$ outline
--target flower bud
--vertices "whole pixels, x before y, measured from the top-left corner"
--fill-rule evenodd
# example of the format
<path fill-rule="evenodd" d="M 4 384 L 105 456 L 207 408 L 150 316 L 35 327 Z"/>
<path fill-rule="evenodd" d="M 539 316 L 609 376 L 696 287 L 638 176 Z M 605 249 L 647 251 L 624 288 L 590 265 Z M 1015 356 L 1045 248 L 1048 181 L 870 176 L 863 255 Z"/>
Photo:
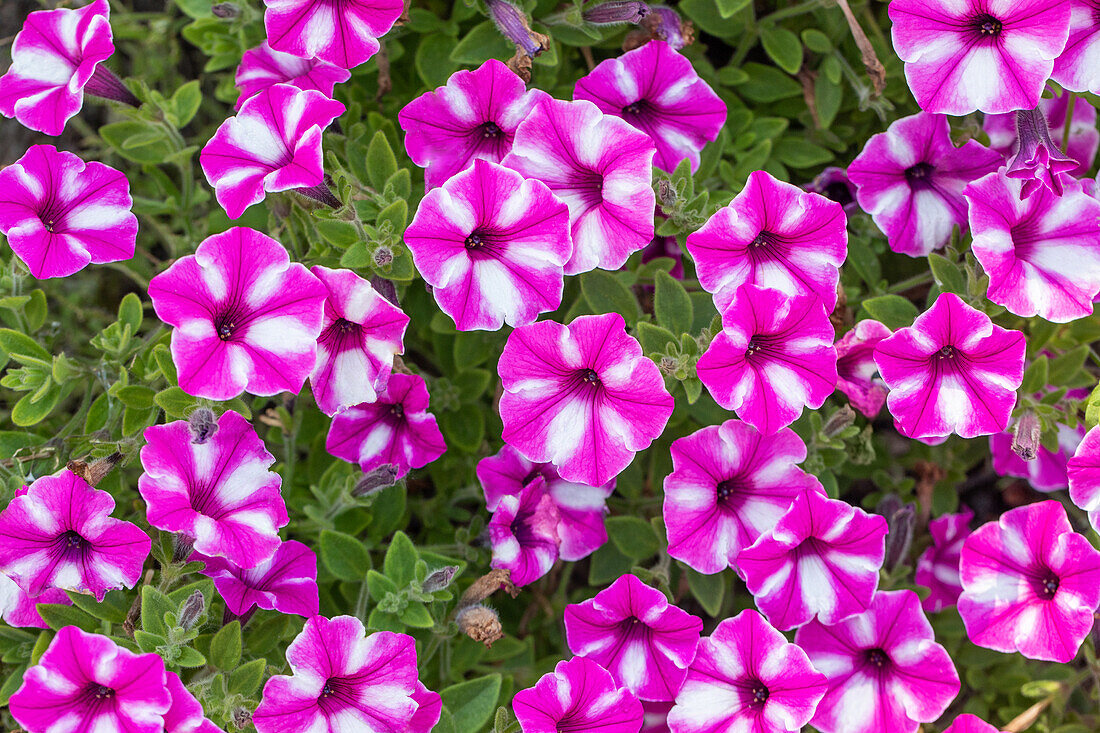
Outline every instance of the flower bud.
<path fill-rule="evenodd" d="M 544 50 L 542 44 L 536 41 L 530 29 L 526 16 L 515 6 L 505 0 L 486 0 L 489 16 L 502 34 L 521 49 L 528 57 L 533 58 L 539 55 Z"/>
<path fill-rule="evenodd" d="M 1036 460 L 1041 438 L 1041 428 L 1038 418 L 1034 413 L 1027 412 L 1018 419 L 1014 427 L 1013 440 L 1011 446 L 1012 450 L 1022 459 L 1026 461 Z"/>
<path fill-rule="evenodd" d="M 608 0 L 610 1 L 597 4 L 583 11 L 582 16 L 586 22 L 596 25 L 606 25 L 624 23 L 638 24 L 649 12 L 649 6 L 639 0 Z"/>
<path fill-rule="evenodd" d="M 196 590 L 186 599 L 180 608 L 178 619 L 179 625 L 185 629 L 190 629 L 195 625 L 205 610 L 205 599 L 202 591 Z"/>
<path fill-rule="evenodd" d="M 232 717 L 233 723 L 237 728 L 242 730 L 250 726 L 252 722 L 252 714 L 246 707 L 240 706 L 233 710 Z"/>
<path fill-rule="evenodd" d="M 470 638 L 475 641 L 483 643 L 487 647 L 491 647 L 492 643 L 504 637 L 498 614 L 490 608 L 481 604 L 466 607 L 459 611 L 456 617 L 456 622 L 460 630 Z"/>
<path fill-rule="evenodd" d="M 192 438 L 191 443 L 198 445 L 204 444 L 217 432 L 218 428 L 217 419 L 213 411 L 205 407 L 199 407 L 192 412 L 188 419 L 188 425 Z"/>
<path fill-rule="evenodd" d="M 400 307 L 398 296 L 394 283 L 389 280 L 376 275 L 371 277 L 370 283 L 375 290 L 383 297 L 393 305 Z"/>
<path fill-rule="evenodd" d="M 446 566 L 430 573 L 422 583 L 422 591 L 426 593 L 430 593 L 445 589 L 450 585 L 459 568 L 458 566 Z"/>
<path fill-rule="evenodd" d="M 229 2 L 215 3 L 211 8 L 211 12 L 215 17 L 223 19 L 232 19 L 240 16 L 240 9 L 236 4 Z"/>
<path fill-rule="evenodd" d="M 373 252 L 373 257 L 375 265 L 381 267 L 387 266 L 393 262 L 394 256 L 392 250 L 386 246 L 380 246 Z"/>
<path fill-rule="evenodd" d="M 351 492 L 353 496 L 360 497 L 369 495 L 393 485 L 396 481 L 398 471 L 396 466 L 392 464 L 385 464 L 363 475 L 356 484 Z"/>
<path fill-rule="evenodd" d="M 830 416 L 824 424 L 822 428 L 822 433 L 827 437 L 831 438 L 838 435 L 855 422 L 856 414 L 849 405 L 844 405 Z"/>
<path fill-rule="evenodd" d="M 890 572 L 904 562 L 908 555 L 912 542 L 916 517 L 915 508 L 912 504 L 904 503 L 896 495 L 890 494 L 881 499 L 875 511 L 886 518 L 888 526 L 888 532 L 885 543 L 885 549 L 884 568 Z"/>

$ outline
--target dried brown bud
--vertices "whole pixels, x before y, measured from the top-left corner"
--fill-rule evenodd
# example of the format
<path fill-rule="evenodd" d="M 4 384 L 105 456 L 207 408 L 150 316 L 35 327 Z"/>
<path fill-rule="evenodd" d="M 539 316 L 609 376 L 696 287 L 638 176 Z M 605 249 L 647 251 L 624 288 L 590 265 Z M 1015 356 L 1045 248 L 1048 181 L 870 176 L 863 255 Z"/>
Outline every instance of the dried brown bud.
<path fill-rule="evenodd" d="M 122 453 L 117 452 L 89 463 L 79 459 L 69 461 L 66 468 L 71 471 L 91 486 L 95 487 L 123 458 Z"/>
<path fill-rule="evenodd" d="M 499 590 L 503 590 L 514 598 L 518 596 L 519 591 L 510 579 L 510 570 L 500 568 L 492 570 L 475 581 L 464 593 L 459 604 L 459 609 L 479 603 Z"/>
<path fill-rule="evenodd" d="M 1041 439 L 1041 426 L 1035 413 L 1027 412 L 1018 419 L 1014 427 L 1013 440 L 1011 446 L 1012 450 L 1021 458 L 1026 461 L 1031 461 L 1036 459 Z"/>
<path fill-rule="evenodd" d="M 486 647 L 491 647 L 492 643 L 504 637 L 501 623 L 496 612 L 482 604 L 478 604 L 461 609 L 456 617 L 456 622 L 460 630 L 474 641 L 484 643 Z"/>

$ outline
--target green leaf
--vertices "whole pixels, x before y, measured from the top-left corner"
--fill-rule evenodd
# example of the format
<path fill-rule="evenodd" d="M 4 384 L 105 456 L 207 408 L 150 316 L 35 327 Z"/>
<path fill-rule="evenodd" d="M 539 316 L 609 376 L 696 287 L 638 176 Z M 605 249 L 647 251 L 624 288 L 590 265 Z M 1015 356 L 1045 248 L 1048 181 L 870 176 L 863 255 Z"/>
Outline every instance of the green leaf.
<path fill-rule="evenodd" d="M 1089 354 L 1089 344 L 1083 344 L 1051 360 L 1048 381 L 1043 387 L 1049 384 L 1063 386 L 1079 383 L 1082 378 L 1086 379 L 1090 378 L 1084 366 Z"/>
<path fill-rule="evenodd" d="M 28 302 L 24 305 L 24 313 L 27 319 L 28 326 L 30 331 L 34 332 L 40 329 L 44 324 L 47 314 L 47 301 L 44 291 L 40 289 L 36 289 L 31 292 Z"/>
<path fill-rule="evenodd" d="M 17 402 L 11 413 L 11 419 L 14 424 L 21 427 L 28 427 L 36 424 L 45 419 L 56 406 L 61 396 L 61 388 L 55 384 L 51 384 L 45 393 L 36 401 L 37 393 L 27 394 Z"/>
<path fill-rule="evenodd" d="M 446 412 L 438 415 L 440 427 L 445 436 L 447 444 L 466 453 L 476 453 L 481 447 L 485 434 L 485 420 L 484 413 L 480 408 Z"/>
<path fill-rule="evenodd" d="M 404 586 L 415 579 L 415 565 L 419 559 L 419 555 L 413 543 L 405 533 L 398 531 L 394 535 L 387 550 L 383 563 L 383 573 L 400 587 Z"/>
<path fill-rule="evenodd" d="M 255 659 L 242 665 L 230 673 L 228 681 L 228 690 L 230 694 L 238 694 L 248 697 L 254 694 L 259 688 L 266 671 L 266 659 Z"/>
<path fill-rule="evenodd" d="M 346 248 L 360 240 L 360 234 L 354 223 L 337 219 L 330 219 L 314 217 L 313 225 L 319 235 L 327 242 L 339 248 Z"/>
<path fill-rule="evenodd" d="M 802 45 L 797 35 L 783 27 L 767 25 L 760 28 L 760 39 L 766 54 L 781 68 L 791 74 L 797 73 L 802 66 L 803 52 Z"/>
<path fill-rule="evenodd" d="M 808 28 L 801 32 L 802 41 L 808 49 L 816 53 L 823 54 L 828 53 L 832 51 L 832 43 L 827 35 L 821 31 L 813 28 Z"/>
<path fill-rule="evenodd" d="M 204 666 L 206 662 L 205 656 L 197 650 L 191 647 L 181 647 L 179 650 L 179 655 L 174 662 L 174 666 L 185 668 L 195 668 Z"/>
<path fill-rule="evenodd" d="M 419 602 L 410 602 L 400 617 L 401 622 L 407 626 L 415 628 L 431 628 L 435 626 L 435 621 L 424 604 Z"/>
<path fill-rule="evenodd" d="M 23 680 L 23 676 L 28 666 L 24 664 L 14 668 L 11 673 L 0 687 L 0 705 L 6 706 L 10 698 L 22 684 Z"/>
<path fill-rule="evenodd" d="M 186 418 L 197 404 L 197 399 L 185 392 L 179 387 L 173 386 L 156 393 L 152 401 L 165 412 L 169 418 Z"/>
<path fill-rule="evenodd" d="M 77 593 L 71 591 L 67 593 L 75 606 L 92 616 L 113 623 L 124 623 L 132 601 L 122 591 L 111 591 L 106 594 L 102 602 L 97 602 L 93 596 Z"/>
<path fill-rule="evenodd" d="M 374 134 L 368 147 L 366 162 L 370 185 L 380 192 L 389 178 L 398 168 L 394 152 L 384 132 L 380 130 Z"/>
<path fill-rule="evenodd" d="M 605 523 L 608 536 L 617 549 L 623 554 L 635 560 L 639 560 L 650 557 L 658 551 L 660 543 L 651 524 L 641 518 L 630 516 L 617 516 L 608 518 Z"/>
<path fill-rule="evenodd" d="M 862 302 L 862 308 L 873 318 L 881 322 L 889 328 L 896 330 L 900 328 L 911 326 L 919 312 L 916 306 L 908 300 L 895 294 L 889 294 L 867 299 Z"/>
<path fill-rule="evenodd" d="M 686 333 L 690 333 L 694 317 L 693 306 L 689 295 L 681 283 L 665 272 L 659 270 L 655 275 L 655 291 L 654 310 L 658 323 L 675 335 Z"/>
<path fill-rule="evenodd" d="M 491 58 L 506 58 L 514 54 L 514 46 L 503 37 L 489 19 L 472 28 L 454 47 L 450 54 L 450 60 L 456 64 L 463 65 L 479 65 Z"/>
<path fill-rule="evenodd" d="M 35 606 L 42 618 L 50 628 L 58 630 L 66 626 L 75 626 L 87 632 L 94 633 L 99 631 L 101 622 L 83 611 L 73 606 L 60 604 L 40 603 Z"/>
<path fill-rule="evenodd" d="M 933 253 L 928 256 L 930 268 L 936 282 L 944 292 L 948 292 L 965 295 L 967 290 L 967 278 L 958 264 L 937 253 Z"/>
<path fill-rule="evenodd" d="M 361 581 L 371 566 L 370 557 L 366 547 L 358 540 L 350 535 L 337 531 L 325 529 L 321 533 L 319 542 L 320 554 L 325 567 L 338 579 L 350 581 Z"/>
<path fill-rule="evenodd" d="M 168 629 L 165 620 L 165 613 L 175 613 L 179 605 L 173 602 L 164 594 L 151 585 L 144 585 L 141 592 L 141 617 L 142 629 L 147 632 L 163 636 L 167 635 Z"/>
<path fill-rule="evenodd" d="M 125 406 L 136 409 L 147 409 L 153 407 L 156 394 L 153 389 L 143 385 L 128 385 L 117 390 L 115 395 Z"/>
<path fill-rule="evenodd" d="M 164 162 L 173 151 L 171 145 L 162 130 L 148 123 L 137 121 L 121 121 L 102 126 L 99 130 L 100 135 L 119 155 L 134 162 L 155 164 Z M 137 145 L 130 143 L 131 139 L 141 143 Z"/>
<path fill-rule="evenodd" d="M 752 0 L 716 0 L 716 4 L 719 14 L 723 18 L 729 18 L 749 5 Z"/>
<path fill-rule="evenodd" d="M 1040 392 L 1049 384 L 1053 383 L 1049 378 L 1049 358 L 1044 354 L 1035 359 L 1025 372 L 1019 390 L 1021 394 L 1028 395 Z"/>
<path fill-rule="evenodd" d="M 377 601 L 381 600 L 388 594 L 398 592 L 398 587 L 391 579 L 375 570 L 369 570 L 366 575 L 366 581 L 371 598 Z"/>
<path fill-rule="evenodd" d="M 637 322 L 639 315 L 639 307 L 635 298 L 628 288 L 616 277 L 611 273 L 603 270 L 593 270 L 580 276 L 581 282 L 581 289 L 586 301 L 594 313 L 618 313 L 623 316 L 629 326 Z"/>
<path fill-rule="evenodd" d="M 216 668 L 226 671 L 234 670 L 239 663 L 242 649 L 241 627 L 239 620 L 233 620 L 218 631 L 211 640 L 208 658 L 210 663 Z"/>
<path fill-rule="evenodd" d="M 175 0 L 175 3 L 185 14 L 194 19 L 205 18 L 212 18 L 213 16 L 211 9 L 216 0 Z"/>
<path fill-rule="evenodd" d="M 449 686 L 440 692 L 443 703 L 452 716 L 456 733 L 480 733 L 495 711 L 500 692 L 502 680 L 500 674 L 493 674 Z"/>
<path fill-rule="evenodd" d="M 789 76 L 776 68 L 756 63 L 745 63 L 742 68 L 749 76 L 749 80 L 737 87 L 738 94 L 750 101 L 762 103 L 768 103 L 791 97 L 800 96 L 803 92 L 800 84 Z"/>
<path fill-rule="evenodd" d="M 834 154 L 829 150 L 803 139 L 789 136 L 781 139 L 775 147 L 775 157 L 785 165 L 795 168 L 805 169 L 818 167 L 833 160 Z"/>
<path fill-rule="evenodd" d="M 178 375 L 168 347 L 164 344 L 157 344 L 153 351 L 153 356 L 156 363 L 161 372 L 169 383 L 175 385 L 178 380 Z"/>
<path fill-rule="evenodd" d="M 193 119 L 198 110 L 202 100 L 202 94 L 199 81 L 195 80 L 182 85 L 173 95 L 171 102 L 171 107 L 174 118 L 174 122 L 177 128 L 183 128 Z"/>
<path fill-rule="evenodd" d="M 707 576 L 690 568 L 686 570 L 689 588 L 693 596 L 711 617 L 717 617 L 721 610 L 725 592 L 726 583 L 721 572 Z"/>
<path fill-rule="evenodd" d="M 50 353 L 33 339 L 25 334 L 11 329 L 3 328 L 0 332 L 0 348 L 11 357 L 21 361 L 20 357 L 28 357 L 45 361 L 49 361 L 53 358 Z"/>
<path fill-rule="evenodd" d="M 442 86 L 447 82 L 448 78 L 457 66 L 451 59 L 451 49 L 455 39 L 441 33 L 430 33 L 422 36 L 415 55 L 414 64 L 419 75 L 426 87 L 430 89 Z M 429 15 L 433 20 L 438 22 L 438 16 L 419 8 L 411 8 L 410 15 L 416 11 L 421 11 Z"/>
<path fill-rule="evenodd" d="M 636 335 L 645 354 L 663 354 L 668 345 L 679 343 L 679 338 L 666 328 L 643 321 L 638 323 L 636 329 Z"/>
<path fill-rule="evenodd" d="M 380 226 L 385 222 L 389 222 L 394 233 L 399 235 L 404 232 L 407 225 L 408 215 L 408 203 L 404 200 L 399 199 L 394 201 L 379 213 L 376 219 L 376 225 Z"/>

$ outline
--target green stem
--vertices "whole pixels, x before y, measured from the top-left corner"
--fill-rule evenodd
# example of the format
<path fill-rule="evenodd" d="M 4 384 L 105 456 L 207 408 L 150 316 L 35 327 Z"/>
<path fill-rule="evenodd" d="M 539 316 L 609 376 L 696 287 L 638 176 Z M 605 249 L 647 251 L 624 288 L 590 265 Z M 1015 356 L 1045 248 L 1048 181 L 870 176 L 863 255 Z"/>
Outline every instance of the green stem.
<path fill-rule="evenodd" d="M 759 19 L 760 24 L 772 22 L 773 23 L 780 20 L 812 12 L 822 7 L 820 0 L 808 0 L 808 2 L 801 3 L 777 10 L 764 16 Z"/>
<path fill-rule="evenodd" d="M 1068 97 L 1062 136 L 1061 151 L 1064 155 L 1067 151 L 1073 119 L 1073 115 L 1077 97 L 1075 92 L 1067 91 Z"/>
<path fill-rule="evenodd" d="M 910 277 L 893 285 L 887 289 L 887 293 L 894 294 L 901 293 L 924 285 L 933 283 L 934 279 L 930 271 Z"/>
<path fill-rule="evenodd" d="M 758 39 L 758 28 L 756 23 L 754 3 L 749 3 L 745 11 L 748 16 L 744 32 L 730 60 L 729 65 L 735 67 L 740 67 L 748 53 L 755 45 Z"/>

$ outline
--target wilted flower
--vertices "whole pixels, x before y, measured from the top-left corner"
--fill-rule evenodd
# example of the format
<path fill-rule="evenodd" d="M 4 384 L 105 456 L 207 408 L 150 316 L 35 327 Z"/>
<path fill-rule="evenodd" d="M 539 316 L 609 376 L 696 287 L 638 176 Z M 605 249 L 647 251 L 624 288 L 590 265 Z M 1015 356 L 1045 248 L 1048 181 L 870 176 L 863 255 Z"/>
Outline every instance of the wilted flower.
<path fill-rule="evenodd" d="M 584 657 L 575 657 L 569 660 L 558 662 L 553 672 L 542 676 L 534 687 L 519 691 L 514 697 L 512 705 L 523 733 L 557 733 L 561 731 L 598 731 L 602 733 L 637 733 L 641 725 L 643 714 L 642 706 L 635 695 L 628 689 L 617 686 L 611 674 L 598 664 Z"/>
<path fill-rule="evenodd" d="M 1063 179 L 1078 167 L 1078 162 L 1062 153 L 1058 145 L 1053 142 L 1046 118 L 1040 108 L 1016 112 L 1017 130 L 1017 145 L 1014 156 L 1010 159 L 1006 175 L 1010 178 L 1022 180 L 1020 199 L 1027 199 L 1041 188 L 1046 188 L 1056 196 L 1061 196 L 1063 191 Z"/>
<path fill-rule="evenodd" d="M 315 616 L 318 612 L 319 604 L 317 581 L 317 558 L 313 551 L 301 542 L 288 540 L 280 544 L 273 555 L 253 568 L 245 569 L 220 557 L 208 557 L 199 553 L 192 554 L 190 560 L 204 562 L 205 568 L 200 572 L 214 580 L 214 586 L 225 601 L 228 611 L 242 617 L 254 607 L 307 617 Z"/>
<path fill-rule="evenodd" d="M 612 25 L 622 23 L 630 23 L 637 24 L 650 13 L 648 5 L 640 0 L 609 0 L 605 2 L 593 4 L 583 10 L 582 17 L 585 22 L 595 25 Z"/>
<path fill-rule="evenodd" d="M 266 40 L 260 46 L 250 49 L 244 53 L 235 75 L 235 85 L 241 91 L 234 109 L 240 110 L 243 103 L 263 90 L 276 84 L 284 83 L 302 90 L 315 90 L 331 98 L 336 84 L 347 81 L 350 77 L 350 72 L 340 66 L 315 58 L 303 58 L 271 49 Z"/>
<path fill-rule="evenodd" d="M 1066 154 L 1077 162 L 1077 166 L 1067 172 L 1072 176 L 1084 176 L 1091 167 L 1100 144 L 1100 132 L 1097 128 L 1097 111 L 1086 98 L 1079 96 L 1074 101 Z M 989 136 L 989 147 L 1007 158 L 1011 158 L 1018 148 L 1017 123 L 1017 112 L 998 115 L 984 115 L 981 128 Z M 1053 96 L 1042 98 L 1038 108 L 1046 118 L 1053 143 L 1060 154 L 1071 95 L 1063 90 Z"/>
<path fill-rule="evenodd" d="M 962 585 L 959 575 L 959 562 L 964 540 L 970 535 L 969 524 L 974 515 L 967 509 L 959 513 L 945 515 L 930 521 L 928 527 L 933 543 L 918 558 L 914 580 L 917 584 L 929 588 L 931 592 L 922 602 L 922 607 L 931 614 L 956 604 Z"/>
<path fill-rule="evenodd" d="M 368 60 L 380 49 L 378 39 L 389 31 L 404 10 L 403 0 L 341 0 L 337 4 L 327 0 L 264 0 L 265 7 L 264 23 L 268 41 L 272 49 L 307 59 L 316 58 L 350 70 Z"/>

